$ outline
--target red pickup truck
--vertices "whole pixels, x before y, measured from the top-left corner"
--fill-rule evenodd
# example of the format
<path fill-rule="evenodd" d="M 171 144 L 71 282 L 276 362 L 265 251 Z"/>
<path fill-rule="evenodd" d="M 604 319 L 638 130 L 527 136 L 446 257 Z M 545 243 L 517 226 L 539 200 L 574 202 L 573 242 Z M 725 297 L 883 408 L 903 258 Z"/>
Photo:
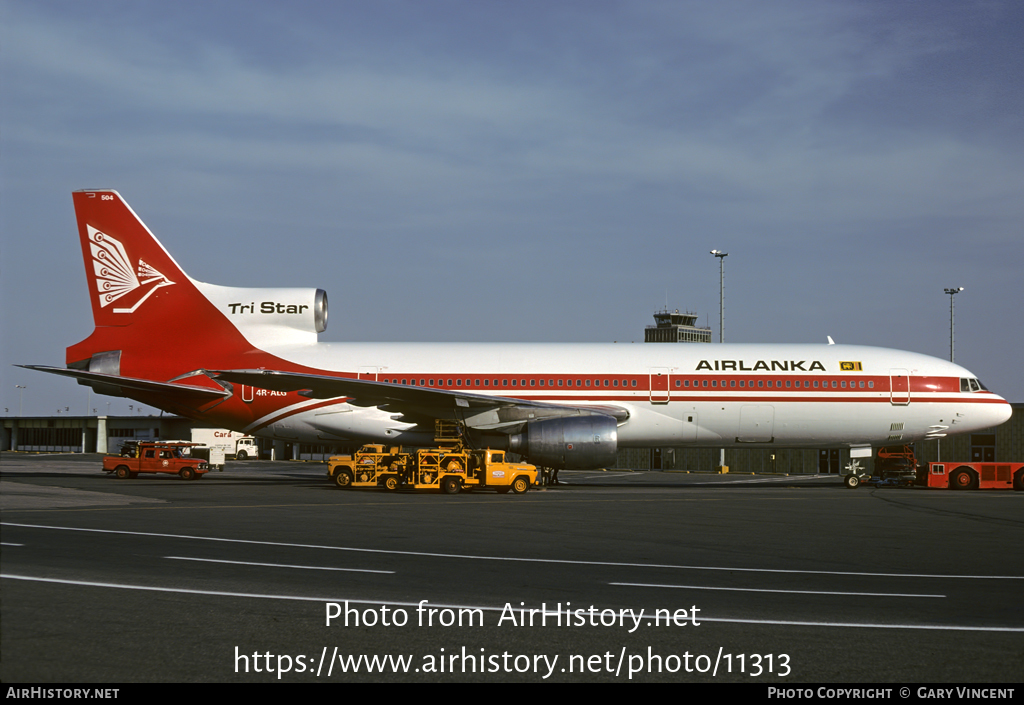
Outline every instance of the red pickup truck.
<path fill-rule="evenodd" d="M 158 442 L 140 442 L 136 444 L 133 455 L 108 455 L 104 457 L 103 472 L 115 473 L 119 479 L 134 478 L 140 473 L 161 473 L 176 474 L 185 480 L 197 479 L 210 470 L 206 460 L 184 456 L 182 450 L 198 444 L 186 443 Z"/>

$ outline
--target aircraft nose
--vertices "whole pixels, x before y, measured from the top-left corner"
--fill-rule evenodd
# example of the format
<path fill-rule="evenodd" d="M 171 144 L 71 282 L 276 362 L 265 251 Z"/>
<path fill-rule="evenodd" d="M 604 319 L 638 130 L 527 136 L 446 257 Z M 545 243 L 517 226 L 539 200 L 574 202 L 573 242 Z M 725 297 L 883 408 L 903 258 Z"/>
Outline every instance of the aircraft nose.
<path fill-rule="evenodd" d="M 1010 419 L 1013 413 L 1011 405 L 1003 399 L 1003 402 L 993 406 L 997 407 L 993 411 L 993 415 L 995 418 L 992 425 L 996 426 L 1006 422 Z"/>
<path fill-rule="evenodd" d="M 1002 398 L 997 398 L 1000 400 L 995 403 L 983 404 L 982 407 L 979 420 L 984 423 L 986 428 L 998 426 L 1006 422 L 1011 418 L 1013 411 L 1011 405 Z"/>

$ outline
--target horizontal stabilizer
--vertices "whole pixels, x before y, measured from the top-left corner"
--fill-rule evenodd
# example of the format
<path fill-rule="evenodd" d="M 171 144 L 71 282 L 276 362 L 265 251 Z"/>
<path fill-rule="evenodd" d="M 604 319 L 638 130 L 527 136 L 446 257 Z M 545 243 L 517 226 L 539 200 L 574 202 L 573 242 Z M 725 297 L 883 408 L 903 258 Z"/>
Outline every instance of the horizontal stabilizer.
<path fill-rule="evenodd" d="M 173 383 L 161 382 L 88 371 L 37 365 L 17 365 L 20 367 L 75 378 L 82 384 L 93 386 L 98 393 L 135 398 L 142 394 L 158 394 L 177 404 L 197 406 L 224 399 L 231 394 L 223 389 L 217 390 Z"/>

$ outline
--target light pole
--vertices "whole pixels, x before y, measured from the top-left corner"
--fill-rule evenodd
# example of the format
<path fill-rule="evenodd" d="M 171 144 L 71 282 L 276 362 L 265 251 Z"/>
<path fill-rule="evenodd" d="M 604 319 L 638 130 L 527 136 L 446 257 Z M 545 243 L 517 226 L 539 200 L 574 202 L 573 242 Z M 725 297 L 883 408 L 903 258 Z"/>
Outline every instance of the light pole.
<path fill-rule="evenodd" d="M 715 249 L 709 252 L 719 259 L 720 265 L 720 327 L 719 342 L 724 344 L 724 258 L 729 254 Z M 723 447 L 720 451 L 720 459 L 719 472 L 723 473 L 728 471 L 725 462 L 725 450 Z"/>
<path fill-rule="evenodd" d="M 954 288 L 944 288 L 944 292 L 950 296 L 950 361 L 954 363 L 954 295 L 964 290 L 964 287 L 956 287 Z M 941 462 L 941 438 L 937 438 L 937 461 Z"/>
<path fill-rule="evenodd" d="M 19 388 L 19 418 L 23 416 L 23 391 L 28 387 L 21 385 L 15 385 L 18 390 Z"/>
<path fill-rule="evenodd" d="M 719 259 L 720 265 L 720 329 L 719 342 L 724 343 L 724 258 L 729 254 L 714 249 L 709 252 Z"/>
<path fill-rule="evenodd" d="M 950 361 L 954 363 L 954 295 L 964 290 L 964 287 L 959 287 L 957 288 L 945 288 L 945 293 L 950 296 Z"/>

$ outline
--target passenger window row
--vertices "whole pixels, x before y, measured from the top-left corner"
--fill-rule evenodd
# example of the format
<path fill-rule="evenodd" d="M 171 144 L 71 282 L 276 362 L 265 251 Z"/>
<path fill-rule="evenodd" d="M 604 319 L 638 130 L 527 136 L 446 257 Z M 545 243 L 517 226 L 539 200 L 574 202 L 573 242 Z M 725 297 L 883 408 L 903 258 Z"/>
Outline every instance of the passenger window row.
<path fill-rule="evenodd" d="M 639 385 L 636 379 L 617 379 L 522 378 L 518 379 L 466 378 L 383 378 L 381 382 L 406 385 L 443 388 L 472 387 L 580 387 L 635 388 Z M 833 380 L 730 379 L 706 378 L 680 379 L 676 378 L 675 388 L 717 388 L 802 389 L 874 389 L 874 380 Z M 961 379 L 961 391 L 978 391 L 969 387 L 978 384 L 977 380 Z"/>
<path fill-rule="evenodd" d="M 848 385 L 848 380 L 771 380 L 757 379 L 756 388 L 791 389 L 848 389 L 857 389 L 874 388 L 874 380 L 850 380 Z M 755 388 L 755 380 L 737 379 L 722 380 L 714 379 L 693 379 L 692 387 L 708 387 L 751 388 Z M 677 379 L 674 384 L 678 388 L 686 388 L 691 387 L 691 381 Z"/>

